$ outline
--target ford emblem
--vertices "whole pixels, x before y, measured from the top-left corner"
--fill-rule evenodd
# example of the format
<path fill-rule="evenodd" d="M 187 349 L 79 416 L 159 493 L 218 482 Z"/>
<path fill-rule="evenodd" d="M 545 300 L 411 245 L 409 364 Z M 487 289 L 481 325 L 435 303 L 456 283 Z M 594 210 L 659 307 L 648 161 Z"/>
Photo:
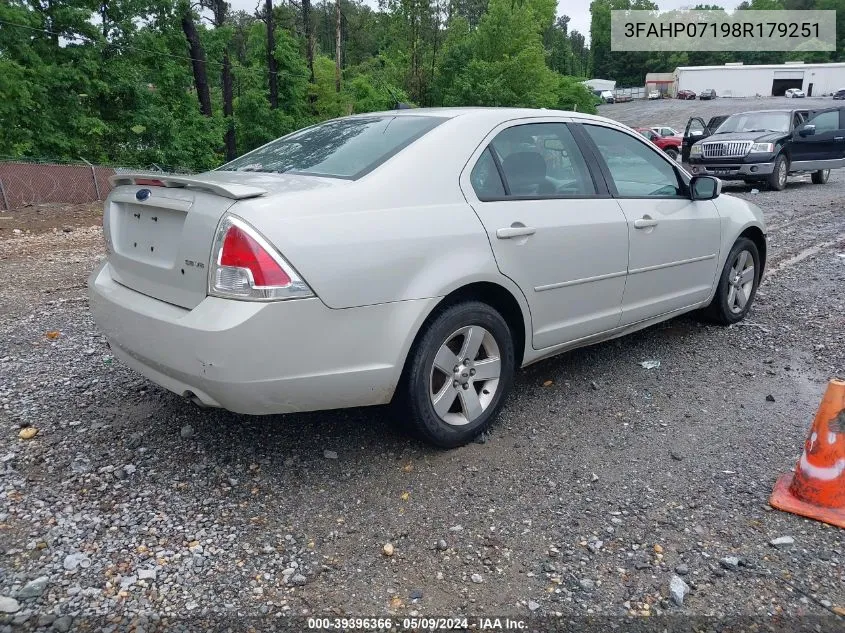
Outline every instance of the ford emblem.
<path fill-rule="evenodd" d="M 139 189 L 135 195 L 136 199 L 140 201 L 144 201 L 148 199 L 151 195 L 151 191 L 148 189 Z"/>

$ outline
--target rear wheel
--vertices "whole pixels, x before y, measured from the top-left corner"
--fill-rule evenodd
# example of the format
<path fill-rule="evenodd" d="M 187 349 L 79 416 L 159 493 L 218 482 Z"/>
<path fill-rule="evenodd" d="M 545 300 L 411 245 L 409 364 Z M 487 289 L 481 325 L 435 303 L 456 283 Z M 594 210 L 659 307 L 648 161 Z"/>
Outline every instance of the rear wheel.
<path fill-rule="evenodd" d="M 776 158 L 774 168 L 772 172 L 767 179 L 767 183 L 770 189 L 780 191 L 786 187 L 788 174 L 788 162 L 785 156 L 781 154 Z"/>
<path fill-rule="evenodd" d="M 677 161 L 678 157 L 679 154 L 677 149 L 675 148 L 669 147 L 664 150 L 664 151 L 673 161 Z"/>
<path fill-rule="evenodd" d="M 425 441 L 444 448 L 458 447 L 470 441 L 489 427 L 503 405 L 505 397 L 511 386 L 515 367 L 513 336 L 504 318 L 486 303 L 471 301 L 447 307 L 435 315 L 412 349 L 397 395 L 398 412 L 408 429 Z"/>
<path fill-rule="evenodd" d="M 812 173 L 811 178 L 811 182 L 814 184 L 824 184 L 828 181 L 830 173 L 829 169 L 825 170 L 819 170 Z"/>
<path fill-rule="evenodd" d="M 729 254 L 722 272 L 716 292 L 711 302 L 704 310 L 704 316 L 709 320 L 724 325 L 730 325 L 743 319 L 748 312 L 755 297 L 760 279 L 760 257 L 756 244 L 748 238 L 741 237 L 737 240 Z"/>

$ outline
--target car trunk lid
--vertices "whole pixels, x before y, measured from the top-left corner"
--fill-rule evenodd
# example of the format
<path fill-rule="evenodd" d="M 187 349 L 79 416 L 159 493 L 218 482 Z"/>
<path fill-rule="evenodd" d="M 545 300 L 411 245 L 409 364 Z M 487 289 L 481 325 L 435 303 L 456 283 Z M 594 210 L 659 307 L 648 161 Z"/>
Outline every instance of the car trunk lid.
<path fill-rule="evenodd" d="M 141 293 L 178 306 L 191 309 L 204 299 L 207 293 L 207 268 L 215 232 L 222 215 L 238 200 L 265 195 L 265 189 L 247 184 L 216 182 L 201 177 L 122 174 L 111 178 L 114 189 L 107 199 L 104 210 L 104 229 L 110 250 L 109 259 L 111 274 L 115 281 Z"/>
<path fill-rule="evenodd" d="M 263 218 L 256 218 L 256 208 L 263 208 L 270 216 L 289 216 L 303 212 L 297 197 L 330 188 L 350 186 L 353 181 L 300 174 L 216 170 L 192 176 L 164 176 L 145 174 L 122 174 L 111 177 L 113 189 L 104 206 L 104 229 L 110 250 L 109 259 L 111 274 L 115 281 L 138 292 L 191 310 L 208 295 L 208 269 L 215 235 L 221 219 L 227 211 L 240 215 L 248 222 L 258 221 L 260 232 Z M 267 211 L 270 195 L 274 204 Z"/>

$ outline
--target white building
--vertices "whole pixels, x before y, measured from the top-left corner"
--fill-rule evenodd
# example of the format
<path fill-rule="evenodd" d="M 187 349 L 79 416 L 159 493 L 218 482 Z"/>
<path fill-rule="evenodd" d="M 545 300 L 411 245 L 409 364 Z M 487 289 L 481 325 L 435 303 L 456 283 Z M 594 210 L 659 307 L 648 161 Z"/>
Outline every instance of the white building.
<path fill-rule="evenodd" d="M 582 82 L 586 86 L 592 91 L 604 91 L 606 90 L 611 91 L 615 90 L 616 81 L 603 79 L 590 79 Z"/>
<path fill-rule="evenodd" d="M 719 97 L 782 96 L 788 88 L 800 88 L 809 96 L 818 96 L 829 95 L 840 89 L 845 88 L 845 63 L 817 63 L 787 62 L 779 65 L 744 65 L 740 63 L 731 63 L 721 66 L 679 67 L 674 70 L 674 93 L 680 90 L 691 90 L 697 93 L 709 88 L 714 89 Z"/>

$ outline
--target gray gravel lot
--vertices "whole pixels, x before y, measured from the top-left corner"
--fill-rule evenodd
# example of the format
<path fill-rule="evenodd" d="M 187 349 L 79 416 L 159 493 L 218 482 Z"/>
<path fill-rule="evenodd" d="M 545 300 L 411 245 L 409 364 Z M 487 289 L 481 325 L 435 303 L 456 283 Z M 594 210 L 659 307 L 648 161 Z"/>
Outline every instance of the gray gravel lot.
<path fill-rule="evenodd" d="M 812 616 L 845 607 L 845 531 L 769 509 L 767 501 L 776 477 L 794 466 L 827 379 L 845 375 L 845 173 L 839 171 L 823 187 L 795 178 L 781 194 L 733 186 L 730 192 L 761 205 L 771 226 L 769 270 L 747 322 L 725 329 L 685 318 L 541 363 L 521 372 L 500 421 L 483 441 L 455 451 L 437 451 L 395 433 L 383 408 L 259 418 L 198 409 L 131 372 L 112 357 L 88 312 L 83 282 L 103 251 L 98 227 L 0 240 L 0 597 L 9 622 L 62 629 L 91 615 L 136 616 L 190 623 L 192 618 L 273 614 L 427 615 L 640 614 Z M 738 99 L 708 103 L 672 101 L 609 106 L 601 112 L 629 123 L 683 123 L 690 111 L 735 109 Z M 690 588 L 679 607 L 671 600 L 670 582 L 677 573 Z M 771 539 L 793 536 L 792 547 L 773 548 Z M 39 430 L 34 439 L 19 440 L 21 426 Z M 842 622 L 822 619 L 819 630 L 836 630 Z M 659 359 L 660 368 L 645 370 L 639 362 Z"/>
<path fill-rule="evenodd" d="M 682 133 L 689 118 L 693 116 L 700 116 L 706 121 L 713 116 L 731 114 L 739 112 L 768 109 L 820 109 L 841 106 L 843 102 L 833 101 L 831 97 L 818 97 L 799 99 L 794 99 L 783 97 L 767 97 L 763 98 L 719 98 L 707 101 L 667 99 L 650 101 L 640 100 L 624 103 L 603 105 L 599 107 L 599 114 L 633 127 L 649 127 L 659 125 L 669 125 Z"/>

